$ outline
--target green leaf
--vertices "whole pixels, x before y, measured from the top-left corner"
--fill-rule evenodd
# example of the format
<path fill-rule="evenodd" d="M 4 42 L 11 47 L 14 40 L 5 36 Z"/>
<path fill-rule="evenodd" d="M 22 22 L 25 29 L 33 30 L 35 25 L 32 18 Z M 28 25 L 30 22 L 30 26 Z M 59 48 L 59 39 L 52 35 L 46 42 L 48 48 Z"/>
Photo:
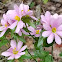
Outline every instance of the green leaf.
<path fill-rule="evenodd" d="M 23 55 L 22 54 L 21 59 L 31 59 L 32 57 L 27 55 Z"/>
<path fill-rule="evenodd" d="M 33 8 L 35 4 L 35 2 L 33 2 L 30 4 L 30 8 Z"/>
<path fill-rule="evenodd" d="M 62 57 L 62 52 L 58 55 Z"/>
<path fill-rule="evenodd" d="M 23 36 L 19 36 L 18 34 L 14 34 L 13 36 L 16 40 L 18 37 L 19 40 L 25 43 L 26 42 Z"/>
<path fill-rule="evenodd" d="M 4 36 L 0 38 L 0 47 L 7 44 L 8 42 L 8 41 Z"/>
<path fill-rule="evenodd" d="M 48 1 L 49 0 L 43 0 L 43 2 L 45 5 Z"/>
<path fill-rule="evenodd" d="M 43 46 L 45 47 L 49 47 L 53 45 L 54 43 L 54 41 L 50 44 L 47 43 L 47 38 L 44 38 L 43 41 Z"/>
<path fill-rule="evenodd" d="M 24 16 L 20 19 L 25 23 L 26 23 L 35 28 L 37 27 L 35 25 L 32 21 L 31 23 L 32 18 L 28 15 Z"/>
<path fill-rule="evenodd" d="M 45 58 L 45 62 L 53 62 L 52 56 L 51 55 L 47 55 Z"/>
<path fill-rule="evenodd" d="M 37 44 L 38 48 L 42 43 L 43 45 L 43 38 L 44 37 L 40 36 L 38 42 L 38 46 Z"/>

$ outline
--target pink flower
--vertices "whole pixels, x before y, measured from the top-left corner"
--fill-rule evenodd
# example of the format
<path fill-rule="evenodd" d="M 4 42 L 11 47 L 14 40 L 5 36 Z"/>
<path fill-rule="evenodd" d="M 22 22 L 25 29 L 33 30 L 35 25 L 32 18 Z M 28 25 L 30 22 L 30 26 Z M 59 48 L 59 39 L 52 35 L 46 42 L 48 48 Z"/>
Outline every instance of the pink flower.
<path fill-rule="evenodd" d="M 39 37 L 40 35 L 41 30 L 42 26 L 41 25 L 41 29 L 40 26 L 37 26 L 37 29 L 34 29 L 34 28 L 30 26 L 29 28 L 28 26 L 28 30 L 31 31 L 30 34 L 36 36 L 34 37 Z"/>
<path fill-rule="evenodd" d="M 48 37 L 47 40 L 48 45 L 49 44 L 53 42 L 54 38 L 55 40 L 55 42 L 60 45 L 61 43 L 62 31 L 61 27 L 62 28 L 61 22 L 62 18 L 60 17 L 57 18 L 51 18 L 50 23 L 50 25 L 46 23 L 44 24 L 43 25 L 43 26 L 46 31 L 45 30 L 42 34 L 43 37 Z"/>
<path fill-rule="evenodd" d="M 22 36 L 22 33 L 26 35 L 28 35 L 30 34 L 23 29 L 20 29 L 19 33 L 18 31 L 19 36 Z"/>
<path fill-rule="evenodd" d="M 14 59 L 17 59 L 26 53 L 22 51 L 24 51 L 27 47 L 26 45 L 22 47 L 23 43 L 24 42 L 19 41 L 17 45 L 15 40 L 11 40 L 11 44 L 10 42 L 11 47 L 6 51 L 1 54 L 2 55 L 8 57 L 9 57 L 8 60 L 16 58 Z"/>
<path fill-rule="evenodd" d="M 29 10 L 29 6 L 28 5 L 24 5 L 22 2 L 22 5 L 21 3 L 19 7 L 16 5 L 14 5 L 14 10 L 8 10 L 7 13 L 9 19 L 15 22 L 8 28 L 13 29 L 17 26 L 16 31 L 14 32 L 18 33 L 20 30 L 21 29 L 24 27 L 24 24 L 22 20 L 21 19 L 22 17 L 27 15 L 36 20 L 38 20 L 36 18 L 31 15 L 33 15 L 33 11 Z M 11 21 L 10 20 L 10 22 L 11 22 Z"/>
<path fill-rule="evenodd" d="M 7 22 L 10 21 L 7 17 L 7 15 L 5 14 L 3 14 L 3 19 L 1 21 L 2 26 L 0 26 L 0 31 L 2 31 L 0 35 L 0 37 L 2 37 L 11 24 L 12 23 Z"/>
<path fill-rule="evenodd" d="M 17 9 L 14 10 L 10 10 L 7 13 L 8 18 L 13 21 L 12 25 L 9 27 L 10 29 L 14 29 L 16 27 L 16 31 L 15 32 L 18 33 L 20 31 L 20 29 L 22 29 L 24 27 L 24 24 L 23 21 L 21 21 L 21 17 L 18 10 L 17 9 L 19 9 L 17 5 L 16 6 Z M 11 22 L 11 21 L 10 22 Z M 17 27 L 16 26 L 17 26 Z"/>
<path fill-rule="evenodd" d="M 27 16 L 29 16 L 35 20 L 39 20 L 33 16 L 33 11 L 29 9 L 29 6 L 22 3 L 21 3 L 19 7 L 20 14 L 23 16 L 29 15 Z"/>

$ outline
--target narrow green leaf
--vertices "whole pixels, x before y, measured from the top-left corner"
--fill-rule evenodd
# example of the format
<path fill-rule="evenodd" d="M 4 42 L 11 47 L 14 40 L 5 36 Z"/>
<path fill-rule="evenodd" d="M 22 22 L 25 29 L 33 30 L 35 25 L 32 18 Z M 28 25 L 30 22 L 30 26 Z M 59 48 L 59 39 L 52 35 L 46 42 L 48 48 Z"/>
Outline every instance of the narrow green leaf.
<path fill-rule="evenodd" d="M 21 41 L 25 43 L 26 42 L 23 36 L 19 36 L 18 34 L 15 34 L 13 35 L 16 40 L 17 38 Z"/>
<path fill-rule="evenodd" d="M 51 55 L 47 55 L 45 59 L 45 62 L 53 62 L 52 57 Z"/>
<path fill-rule="evenodd" d="M 43 0 L 43 2 L 45 5 L 48 1 L 49 0 Z"/>

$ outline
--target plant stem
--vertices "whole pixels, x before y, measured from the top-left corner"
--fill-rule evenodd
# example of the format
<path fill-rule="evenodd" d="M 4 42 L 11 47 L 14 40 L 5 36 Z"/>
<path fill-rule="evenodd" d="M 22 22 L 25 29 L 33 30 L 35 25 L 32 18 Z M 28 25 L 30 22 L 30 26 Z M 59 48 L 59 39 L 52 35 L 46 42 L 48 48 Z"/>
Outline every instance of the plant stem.
<path fill-rule="evenodd" d="M 28 50 L 27 48 L 28 53 L 29 53 L 32 58 L 33 59 L 37 62 L 37 60 L 33 58 L 33 57 L 29 51 Z"/>
<path fill-rule="evenodd" d="M 53 44 L 52 47 L 52 53 L 51 51 L 52 55 L 52 59 L 51 57 L 52 62 L 53 62 Z"/>

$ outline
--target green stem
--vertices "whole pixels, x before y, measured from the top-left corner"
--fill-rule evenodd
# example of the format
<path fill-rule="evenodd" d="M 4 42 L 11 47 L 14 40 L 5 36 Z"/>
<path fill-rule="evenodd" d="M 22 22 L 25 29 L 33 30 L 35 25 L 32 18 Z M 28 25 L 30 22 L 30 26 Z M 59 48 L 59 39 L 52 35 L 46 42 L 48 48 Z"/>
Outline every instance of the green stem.
<path fill-rule="evenodd" d="M 52 62 L 53 62 L 53 44 L 52 47 L 52 53 L 51 51 L 52 55 L 52 59 L 51 57 Z"/>
<path fill-rule="evenodd" d="M 29 53 L 32 58 L 33 59 L 37 62 L 37 60 L 33 58 L 33 57 L 29 51 L 28 50 L 27 48 L 28 53 Z"/>

